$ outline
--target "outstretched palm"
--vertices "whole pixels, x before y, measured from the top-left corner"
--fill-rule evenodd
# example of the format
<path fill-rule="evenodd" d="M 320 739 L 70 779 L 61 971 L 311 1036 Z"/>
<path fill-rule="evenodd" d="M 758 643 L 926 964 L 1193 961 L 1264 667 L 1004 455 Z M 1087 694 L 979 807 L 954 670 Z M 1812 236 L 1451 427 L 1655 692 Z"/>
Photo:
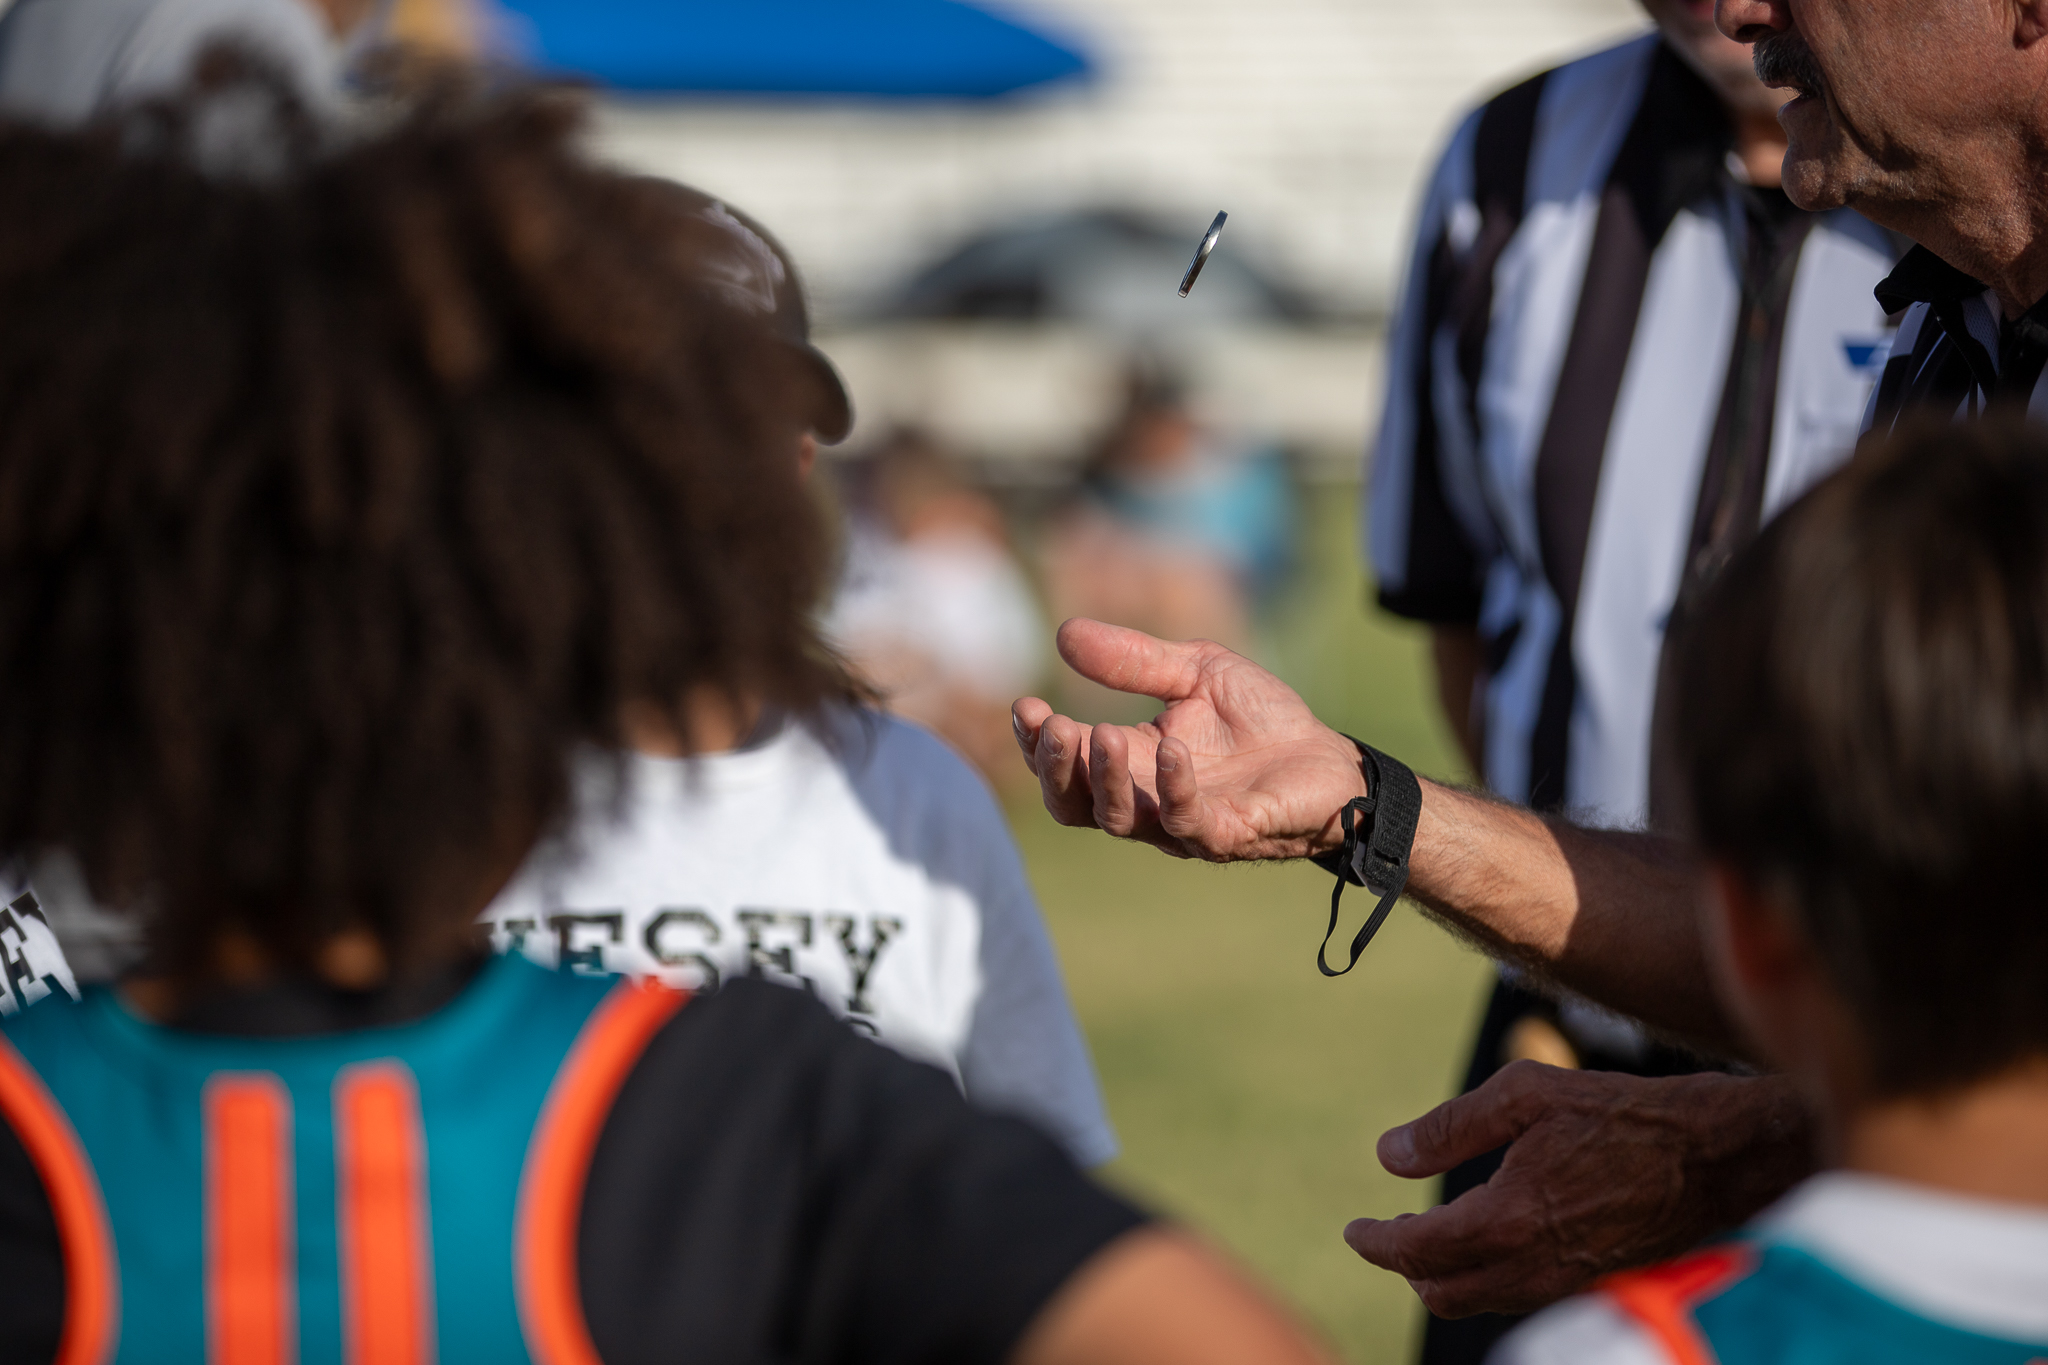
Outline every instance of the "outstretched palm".
<path fill-rule="evenodd" d="M 1356 750 L 1349 741 L 1317 720 L 1294 691 L 1252 661 L 1209 641 L 1172 643 L 1135 631 L 1078 618 L 1062 625 L 1058 635 L 1059 652 L 1078 673 L 1110 688 L 1158 699 L 1167 705 L 1156 721 L 1134 726 L 1099 724 L 1090 730 L 1036 698 L 1021 699 L 1012 710 L 1019 742 L 1052 814 L 1064 824 L 1098 827 L 1115 836 L 1141 839 L 1177 856 L 1223 861 L 1301 857 L 1338 844 L 1338 810 L 1364 791 Z"/>

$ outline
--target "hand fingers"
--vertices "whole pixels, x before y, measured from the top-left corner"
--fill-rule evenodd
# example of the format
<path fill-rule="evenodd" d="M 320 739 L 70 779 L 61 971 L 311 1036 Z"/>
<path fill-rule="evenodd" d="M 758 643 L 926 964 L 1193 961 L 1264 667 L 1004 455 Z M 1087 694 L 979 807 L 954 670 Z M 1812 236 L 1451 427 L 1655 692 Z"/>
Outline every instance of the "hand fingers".
<path fill-rule="evenodd" d="M 1540 1086 L 1532 1091 L 1530 1074 L 1522 1063 L 1496 1073 L 1478 1089 L 1441 1104 L 1419 1118 L 1382 1134 L 1378 1144 L 1378 1156 L 1388 1172 L 1411 1179 L 1436 1175 L 1509 1143 L 1529 1128 L 1542 1109 Z"/>
<path fill-rule="evenodd" d="M 1120 727 L 1106 723 L 1095 726 L 1091 734 L 1089 782 L 1093 797 L 1092 813 L 1097 826 L 1111 835 L 1130 838 L 1136 827 L 1136 793 L 1131 773 L 1128 739 Z"/>
<path fill-rule="evenodd" d="M 1374 1265 L 1401 1274 L 1399 1267 L 1407 1261 L 1402 1232 L 1404 1224 L 1422 1216 L 1414 1213 L 1403 1213 L 1391 1219 L 1356 1218 L 1343 1228 L 1343 1239 L 1357 1255 Z"/>
<path fill-rule="evenodd" d="M 1419 1214 L 1403 1214 L 1386 1221 L 1360 1217 L 1346 1226 L 1343 1237 L 1356 1253 L 1372 1264 L 1414 1280 L 1438 1279 L 1498 1262 L 1528 1248 L 1515 1239 L 1522 1222 L 1512 1207 L 1513 1200 L 1484 1184 L 1448 1203 Z"/>
<path fill-rule="evenodd" d="M 1408 1282 L 1422 1304 L 1436 1317 L 1456 1319 L 1483 1313 L 1522 1315 L 1538 1312 L 1561 1299 L 1586 1289 L 1597 1276 L 1579 1273 L 1572 1267 L 1553 1256 L 1518 1258 L 1455 1275 Z"/>
<path fill-rule="evenodd" d="M 1175 838 L 1199 843 L 1208 819 L 1207 804 L 1200 792 L 1192 751 L 1179 738 L 1165 738 L 1159 742 L 1156 759 L 1160 827 Z"/>
<path fill-rule="evenodd" d="M 1058 629 L 1057 644 L 1062 658 L 1082 676 L 1117 690 L 1171 702 L 1191 696 L 1200 677 L 1200 662 L 1218 647 L 1206 641 L 1169 642 L 1135 630 L 1083 618 L 1071 618 Z"/>
<path fill-rule="evenodd" d="M 1344 1229 L 1344 1239 L 1364 1260 L 1405 1277 L 1428 1310 L 1440 1317 L 1455 1318 L 1478 1312 L 1529 1312 L 1584 1286 L 1591 1273 L 1559 1260 L 1554 1246 L 1543 1239 L 1525 1236 L 1504 1238 L 1496 1232 L 1503 1218 L 1482 1202 L 1484 1186 L 1449 1204 L 1422 1214 L 1405 1214 L 1389 1220 L 1356 1219 Z M 1465 1205 L 1477 1205 L 1476 1215 L 1453 1216 Z"/>
<path fill-rule="evenodd" d="M 1082 757 L 1088 735 L 1078 723 L 1065 716 L 1051 715 L 1039 728 L 1036 746 L 1036 770 L 1040 780 L 1042 797 L 1049 813 L 1062 825 L 1088 826 L 1093 824 L 1092 798 Z"/>
<path fill-rule="evenodd" d="M 1035 697 L 1025 697 L 1014 702 L 1011 711 L 1013 734 L 1022 752 L 1027 765 L 1036 776 L 1037 771 L 1036 744 L 1043 722 L 1054 713 L 1049 704 Z"/>

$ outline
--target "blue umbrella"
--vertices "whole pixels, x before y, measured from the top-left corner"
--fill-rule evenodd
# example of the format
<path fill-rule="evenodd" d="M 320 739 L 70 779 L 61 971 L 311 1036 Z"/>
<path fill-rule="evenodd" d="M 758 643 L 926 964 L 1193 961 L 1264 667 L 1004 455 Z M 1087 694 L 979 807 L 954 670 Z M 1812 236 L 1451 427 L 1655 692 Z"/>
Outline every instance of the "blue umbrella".
<path fill-rule="evenodd" d="M 960 0 L 498 0 L 525 58 L 540 69 L 589 78 L 616 89 L 647 92 L 731 92 L 919 98 L 987 98 L 1087 73 L 1091 63 L 1078 51 L 1021 24 Z"/>

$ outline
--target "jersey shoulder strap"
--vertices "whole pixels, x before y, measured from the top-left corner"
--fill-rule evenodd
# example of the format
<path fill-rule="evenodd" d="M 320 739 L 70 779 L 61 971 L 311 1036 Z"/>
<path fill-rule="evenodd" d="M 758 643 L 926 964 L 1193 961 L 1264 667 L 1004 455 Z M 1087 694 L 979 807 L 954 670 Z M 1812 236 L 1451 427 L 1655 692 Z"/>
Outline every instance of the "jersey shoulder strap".
<path fill-rule="evenodd" d="M 1642 1329 L 1657 1345 L 1672 1365 L 1717 1365 L 1716 1354 L 1694 1316 L 1694 1307 L 1749 1275 L 1758 1263 L 1755 1248 L 1741 1242 L 1708 1248 L 1662 1265 L 1612 1276 L 1595 1288 L 1624 1315 Z"/>
<path fill-rule="evenodd" d="M 535 1365 L 600 1365 L 583 1312 L 577 1262 L 578 1229 L 590 1162 L 617 1095 L 649 1044 L 690 997 L 652 980 L 619 985 L 591 1016 L 558 1071 L 533 1134 L 522 1178 L 515 1234 L 516 1277 L 522 1325 Z"/>
<path fill-rule="evenodd" d="M 100 1365 L 110 1358 L 119 1333 L 120 1283 L 111 1226 L 98 1176 L 71 1121 L 30 1064 L 4 1035 L 0 1035 L 0 1116 L 26 1153 L 50 1205 L 61 1249 L 64 1290 L 62 1330 L 55 1359 L 58 1365 Z"/>

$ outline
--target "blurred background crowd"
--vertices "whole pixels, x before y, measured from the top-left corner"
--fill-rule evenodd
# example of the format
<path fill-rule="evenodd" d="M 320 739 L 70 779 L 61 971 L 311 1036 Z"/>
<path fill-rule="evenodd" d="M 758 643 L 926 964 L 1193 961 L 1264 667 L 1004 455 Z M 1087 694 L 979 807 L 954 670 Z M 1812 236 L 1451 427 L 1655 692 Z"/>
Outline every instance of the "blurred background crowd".
<path fill-rule="evenodd" d="M 1431 7 L 1377 0 L 1010 0 L 977 5 L 937 0 L 390 0 L 380 31 L 429 52 L 512 61 L 594 83 L 602 155 L 741 204 L 785 242 L 806 276 L 818 344 L 844 374 L 857 414 L 851 438 L 822 454 L 821 494 L 838 505 L 844 565 L 829 632 L 891 707 L 945 735 L 1004 795 L 1093 1049 L 1123 1151 L 1108 1177 L 1200 1228 L 1263 1274 L 1352 1360 L 1407 1359 L 1420 1313 L 1405 1285 L 1362 1264 L 1338 1238 L 1343 1216 L 1425 1207 L 1435 1192 L 1388 1177 L 1371 1155 L 1374 1136 L 1451 1093 L 1490 974 L 1485 963 L 1411 917 L 1343 983 L 1320 982 L 1309 965 L 1327 882 L 1305 866 L 1202 872 L 1050 824 L 1010 740 L 1009 701 L 1036 691 L 1078 717 L 1134 720 L 1130 702 L 1065 674 L 1051 648 L 1051 626 L 1071 614 L 1230 644 L 1275 669 L 1322 715 L 1443 776 L 1464 764 L 1432 703 L 1421 634 L 1373 608 L 1356 547 L 1362 453 L 1377 413 L 1382 339 L 1421 177 L 1459 112 L 1516 77 L 1645 26 L 1634 0 L 1473 0 Z M 1189 298 L 1174 291 L 1194 245 L 1217 208 L 1231 215 L 1222 243 Z M 376 0 L 325 0 L 326 8 L 376 9 Z"/>

